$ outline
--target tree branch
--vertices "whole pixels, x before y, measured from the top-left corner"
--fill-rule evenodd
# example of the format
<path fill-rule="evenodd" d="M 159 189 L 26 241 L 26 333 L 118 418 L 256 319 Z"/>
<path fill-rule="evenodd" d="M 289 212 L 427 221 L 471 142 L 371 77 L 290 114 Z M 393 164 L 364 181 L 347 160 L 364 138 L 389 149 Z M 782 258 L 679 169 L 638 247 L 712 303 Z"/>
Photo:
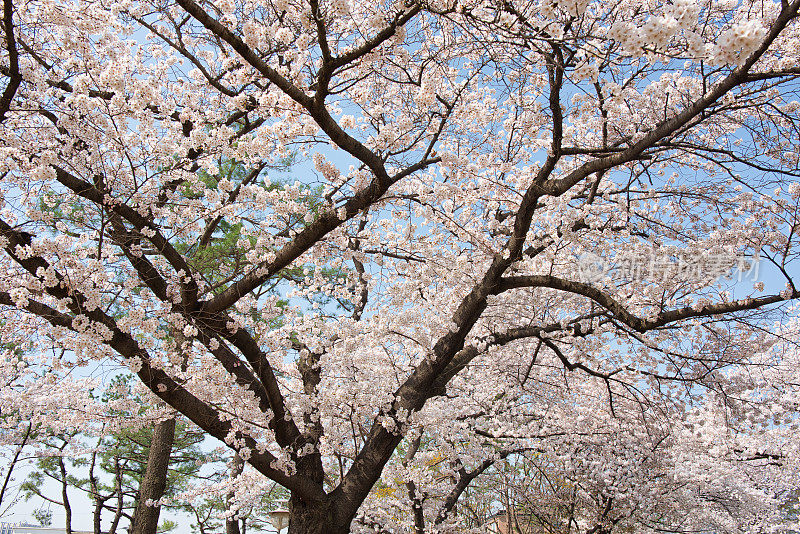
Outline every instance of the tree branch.
<path fill-rule="evenodd" d="M 22 81 L 22 77 L 19 68 L 18 52 L 16 46 L 16 41 L 14 36 L 13 13 L 13 0 L 3 0 L 3 25 L 6 45 L 9 61 L 9 82 L 0 98 L 0 123 L 5 119 L 10 109 L 11 103 Z"/>

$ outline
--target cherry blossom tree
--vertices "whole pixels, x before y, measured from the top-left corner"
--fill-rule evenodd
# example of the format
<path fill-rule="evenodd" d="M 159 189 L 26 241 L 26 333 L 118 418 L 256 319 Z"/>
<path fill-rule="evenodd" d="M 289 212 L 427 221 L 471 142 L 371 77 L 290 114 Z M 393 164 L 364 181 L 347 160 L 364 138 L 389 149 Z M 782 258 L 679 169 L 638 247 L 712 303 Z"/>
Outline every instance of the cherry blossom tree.
<path fill-rule="evenodd" d="M 706 509 L 700 529 L 766 530 L 780 508 L 771 502 L 796 480 L 789 434 L 797 409 L 790 356 L 789 303 L 800 295 L 792 279 L 798 223 L 799 0 L 633 2 L 436 0 L 391 2 L 48 0 L 20 3 L 4 0 L 0 135 L 2 142 L 0 314 L 3 342 L 21 341 L 33 350 L 40 401 L 56 408 L 80 403 L 55 377 L 86 369 L 130 368 L 158 398 L 231 448 L 255 470 L 290 491 L 291 533 L 460 529 L 457 501 L 502 458 L 539 454 L 583 503 L 569 524 L 580 532 L 610 532 L 634 521 L 643 529 L 681 529 L 675 509 Z M 738 259 L 757 256 L 784 288 L 724 280 Z M 241 259 L 219 262 L 210 276 L 207 251 L 220 227 L 237 228 Z M 276 188 L 269 170 L 294 154 L 295 182 Z M 58 423 L 66 431 L 86 424 L 78 409 Z M 245 170 L 237 181 L 225 176 L 230 161 Z"/>

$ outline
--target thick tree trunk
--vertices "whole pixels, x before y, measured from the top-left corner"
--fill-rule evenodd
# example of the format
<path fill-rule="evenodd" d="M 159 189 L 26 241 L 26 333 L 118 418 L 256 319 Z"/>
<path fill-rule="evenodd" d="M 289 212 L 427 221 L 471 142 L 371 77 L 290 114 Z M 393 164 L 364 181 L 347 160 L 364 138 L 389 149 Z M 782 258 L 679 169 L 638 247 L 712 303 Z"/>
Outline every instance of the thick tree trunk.
<path fill-rule="evenodd" d="M 288 534 L 348 534 L 350 530 L 349 525 L 336 525 L 334 519 L 334 511 L 330 501 L 310 503 L 306 503 L 298 498 L 292 497 L 289 507 L 290 513 L 290 522 L 288 530 Z"/>
<path fill-rule="evenodd" d="M 156 501 L 162 497 L 166 488 L 167 476 L 174 439 L 176 424 L 176 417 L 159 423 L 155 426 L 149 450 L 146 468 L 140 484 L 136 507 L 131 529 L 131 534 L 156 534 L 157 530 L 160 511 L 160 506 L 148 506 L 147 502 L 151 500 Z"/>

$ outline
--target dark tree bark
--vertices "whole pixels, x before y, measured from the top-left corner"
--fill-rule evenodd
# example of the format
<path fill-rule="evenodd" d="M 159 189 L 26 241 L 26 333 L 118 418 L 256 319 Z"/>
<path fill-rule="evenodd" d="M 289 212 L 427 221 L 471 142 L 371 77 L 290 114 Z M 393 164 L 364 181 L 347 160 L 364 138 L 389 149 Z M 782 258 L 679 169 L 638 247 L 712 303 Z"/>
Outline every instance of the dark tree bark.
<path fill-rule="evenodd" d="M 146 503 L 151 500 L 156 501 L 162 497 L 166 489 L 168 468 L 175 434 L 176 417 L 158 423 L 155 427 L 149 450 L 146 468 L 140 484 L 136 507 L 130 533 L 135 534 L 156 534 L 160 512 L 160 506 L 151 506 Z"/>
<path fill-rule="evenodd" d="M 349 534 L 350 519 L 346 523 L 336 521 L 331 499 L 327 499 L 317 502 L 306 502 L 299 498 L 293 496 L 290 501 L 289 508 L 291 515 L 288 534 Z"/>
<path fill-rule="evenodd" d="M 115 480 L 114 489 L 116 500 L 116 505 L 113 518 L 107 534 L 116 534 L 118 526 L 123 514 L 124 504 L 124 496 L 122 484 L 122 473 L 118 457 L 115 458 L 114 465 Z"/>
<path fill-rule="evenodd" d="M 61 476 L 63 506 L 65 511 L 65 528 L 66 534 L 72 534 L 72 511 L 68 495 L 68 483 L 66 467 L 63 457 L 59 456 L 58 463 Z"/>
<path fill-rule="evenodd" d="M 236 453 L 233 458 L 231 469 L 231 477 L 234 478 L 239 476 L 243 472 L 244 466 L 244 460 Z M 239 519 L 235 516 L 227 519 L 225 527 L 226 531 L 226 534 L 241 534 L 239 526 Z M 233 502 L 234 495 L 232 491 L 226 495 L 226 505 L 229 510 Z"/>
<path fill-rule="evenodd" d="M 90 458 L 92 458 L 89 470 L 89 485 L 92 498 L 94 502 L 93 519 L 93 534 L 101 534 L 101 518 L 105 499 L 100 496 L 98 485 L 98 481 L 94 471 L 97 459 L 97 451 L 95 451 Z"/>

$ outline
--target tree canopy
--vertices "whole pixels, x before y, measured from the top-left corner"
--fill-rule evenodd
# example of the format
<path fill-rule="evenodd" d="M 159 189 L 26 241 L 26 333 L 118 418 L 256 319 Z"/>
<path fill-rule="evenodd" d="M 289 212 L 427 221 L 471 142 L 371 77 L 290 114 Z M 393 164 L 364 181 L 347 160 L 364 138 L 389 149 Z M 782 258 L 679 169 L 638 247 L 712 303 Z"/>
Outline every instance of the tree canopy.
<path fill-rule="evenodd" d="M 800 296 L 793 280 L 798 236 L 800 1 L 413 0 L 374 2 L 308 0 L 3 0 L 0 117 L 0 324 L 2 391 L 3 439 L 30 425 L 66 434 L 98 424 L 122 427 L 130 423 L 88 397 L 101 372 L 135 372 L 144 387 L 290 494 L 291 533 L 463 531 L 474 526 L 469 512 L 505 502 L 552 532 L 680 531 L 761 532 L 789 522 L 782 505 L 797 488 L 798 324 L 792 302 Z M 492 489 L 492 480 L 521 478 L 523 491 Z M 272 174 L 292 162 L 289 182 Z M 546 511 L 524 502 L 556 502 Z"/>

